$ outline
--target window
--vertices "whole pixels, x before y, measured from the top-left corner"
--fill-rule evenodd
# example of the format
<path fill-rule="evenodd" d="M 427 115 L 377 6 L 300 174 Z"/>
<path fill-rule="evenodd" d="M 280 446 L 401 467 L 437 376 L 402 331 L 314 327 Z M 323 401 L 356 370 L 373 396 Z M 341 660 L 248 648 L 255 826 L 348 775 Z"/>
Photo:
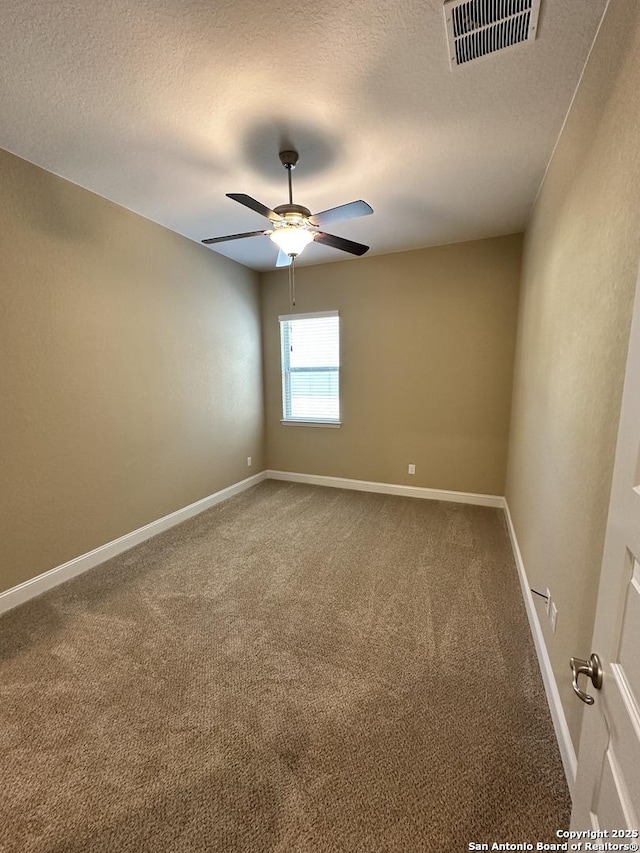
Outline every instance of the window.
<path fill-rule="evenodd" d="M 340 422 L 339 377 L 339 317 L 337 311 L 280 316 L 283 416 L 283 422 L 338 426 Z"/>

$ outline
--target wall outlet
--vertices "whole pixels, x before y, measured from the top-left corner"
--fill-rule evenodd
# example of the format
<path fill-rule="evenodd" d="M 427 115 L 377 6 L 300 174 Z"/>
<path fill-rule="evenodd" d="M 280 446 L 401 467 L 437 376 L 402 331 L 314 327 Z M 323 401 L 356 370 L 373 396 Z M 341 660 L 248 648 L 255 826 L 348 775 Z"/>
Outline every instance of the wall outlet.
<path fill-rule="evenodd" d="M 552 631 L 555 635 L 556 630 L 557 618 L 557 608 L 554 602 L 552 602 L 550 608 L 550 618 Z"/>
<path fill-rule="evenodd" d="M 415 464 L 409 464 L 408 467 L 408 474 L 413 475 L 415 475 L 415 471 L 416 467 Z"/>
<path fill-rule="evenodd" d="M 252 465 L 252 458 L 253 457 L 249 456 L 247 458 L 247 467 L 251 467 Z"/>
<path fill-rule="evenodd" d="M 550 610 L 551 598 L 551 594 L 549 588 L 547 588 L 546 591 L 545 610 L 547 615 L 549 615 Z"/>

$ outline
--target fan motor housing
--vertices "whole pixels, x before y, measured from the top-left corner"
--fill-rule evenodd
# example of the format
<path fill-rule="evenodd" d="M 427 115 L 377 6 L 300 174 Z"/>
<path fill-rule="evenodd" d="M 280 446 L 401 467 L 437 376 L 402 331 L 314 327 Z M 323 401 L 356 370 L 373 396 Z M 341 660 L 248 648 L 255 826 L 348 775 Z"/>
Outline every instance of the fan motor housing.
<path fill-rule="evenodd" d="M 300 217 L 301 218 L 308 219 L 311 215 L 311 211 L 307 208 L 303 206 L 294 204 L 285 204 L 274 208 L 274 212 L 284 218 Z"/>

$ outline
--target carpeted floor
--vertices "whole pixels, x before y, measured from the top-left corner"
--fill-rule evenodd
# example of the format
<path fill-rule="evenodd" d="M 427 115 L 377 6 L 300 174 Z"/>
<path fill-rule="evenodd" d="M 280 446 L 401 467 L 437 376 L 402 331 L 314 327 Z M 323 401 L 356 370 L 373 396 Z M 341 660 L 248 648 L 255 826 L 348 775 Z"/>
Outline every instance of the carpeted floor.
<path fill-rule="evenodd" d="M 570 803 L 535 657 L 501 510 L 267 481 L 0 618 L 0 850 L 18 853 L 132 853 L 172 851 L 276 851 L 280 853 L 451 853 L 468 850 L 470 842 L 554 841 L 556 829 L 568 826 Z"/>

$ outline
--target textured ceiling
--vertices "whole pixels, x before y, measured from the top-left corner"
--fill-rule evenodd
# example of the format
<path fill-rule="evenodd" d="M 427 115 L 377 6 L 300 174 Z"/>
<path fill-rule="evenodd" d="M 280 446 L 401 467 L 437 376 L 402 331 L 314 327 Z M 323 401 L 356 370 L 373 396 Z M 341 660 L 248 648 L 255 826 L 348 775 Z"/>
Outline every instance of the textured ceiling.
<path fill-rule="evenodd" d="M 330 232 L 369 244 L 375 254 L 510 233 L 523 229 L 601 18 L 607 0 L 542 0 L 537 40 L 450 70 L 441 0 L 324 0 L 320 3 L 253 0 L 56 0 L 2 0 L 0 36 L 0 146 L 194 240 L 266 227 L 266 220 L 224 196 L 228 192 L 248 193 L 271 207 L 286 202 L 286 175 L 277 157 L 282 146 L 298 148 L 301 160 L 294 174 L 294 200 L 316 211 L 361 198 L 373 205 L 375 215 L 334 225 Z M 265 237 L 218 245 L 220 252 L 258 270 L 274 266 L 277 248 Z M 299 260 L 314 263 L 351 257 L 314 243 Z"/>

